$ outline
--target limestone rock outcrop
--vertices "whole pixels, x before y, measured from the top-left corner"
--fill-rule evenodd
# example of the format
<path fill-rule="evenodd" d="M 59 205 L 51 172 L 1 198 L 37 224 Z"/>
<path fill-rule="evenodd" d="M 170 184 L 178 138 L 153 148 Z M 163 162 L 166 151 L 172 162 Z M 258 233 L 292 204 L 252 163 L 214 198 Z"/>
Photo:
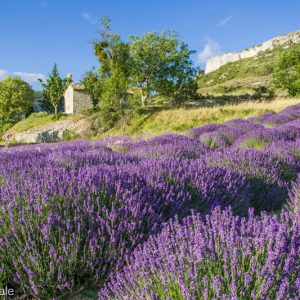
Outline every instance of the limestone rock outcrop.
<path fill-rule="evenodd" d="M 296 31 L 291 33 L 284 35 L 276 37 L 265 42 L 260 45 L 257 45 L 239 52 L 228 53 L 221 55 L 212 57 L 207 60 L 206 66 L 205 73 L 209 73 L 218 69 L 222 66 L 228 63 L 237 61 L 241 59 L 253 57 L 260 53 L 265 51 L 270 50 L 277 46 L 284 46 L 288 47 L 292 44 L 300 43 L 300 31 Z"/>
<path fill-rule="evenodd" d="M 98 130 L 96 123 L 90 120 L 85 119 L 81 119 L 77 121 L 64 120 L 51 123 L 35 129 L 17 133 L 13 134 L 9 131 L 3 135 L 3 139 L 6 145 L 7 144 L 15 143 L 20 144 L 43 143 L 57 142 L 65 139 L 69 136 L 77 137 L 82 138 L 86 138 L 96 134 Z"/>

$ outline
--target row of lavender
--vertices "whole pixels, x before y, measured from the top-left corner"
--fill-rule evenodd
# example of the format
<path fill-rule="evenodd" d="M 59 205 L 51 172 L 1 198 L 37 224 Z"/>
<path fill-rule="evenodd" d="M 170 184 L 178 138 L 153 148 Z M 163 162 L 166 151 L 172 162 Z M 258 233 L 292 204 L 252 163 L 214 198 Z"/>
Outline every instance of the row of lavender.
<path fill-rule="evenodd" d="M 220 124 L 210 124 L 192 130 L 185 135 L 166 134 L 148 141 L 126 138 L 109 138 L 97 141 L 82 141 L 45 145 L 23 146 L 0 150 L 0 284 L 9 285 L 21 294 L 28 294 L 42 298 L 58 297 L 84 289 L 99 290 L 99 299 L 267 299 L 297 299 L 300 286 L 299 248 L 300 244 L 299 218 L 300 184 L 294 183 L 300 170 L 300 105 L 294 105 L 277 114 L 267 114 L 247 120 L 235 120 Z M 289 212 L 277 217 L 271 215 L 287 207 Z M 258 216 L 262 210 L 268 211 L 269 215 Z"/>

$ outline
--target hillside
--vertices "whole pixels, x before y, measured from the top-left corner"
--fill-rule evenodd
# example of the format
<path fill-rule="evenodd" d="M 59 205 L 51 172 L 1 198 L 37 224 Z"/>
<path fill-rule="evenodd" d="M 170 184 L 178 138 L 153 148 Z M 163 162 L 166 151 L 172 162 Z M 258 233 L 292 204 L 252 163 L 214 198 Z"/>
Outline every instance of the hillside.
<path fill-rule="evenodd" d="M 277 112 L 290 105 L 297 103 L 300 100 L 287 98 L 287 91 L 276 89 L 272 80 L 275 73 L 277 63 L 283 54 L 295 50 L 300 50 L 300 43 L 296 44 L 300 38 L 300 32 L 296 32 L 272 39 L 260 45 L 249 48 L 237 53 L 230 53 L 212 58 L 208 63 L 215 62 L 215 66 L 207 66 L 211 69 L 217 69 L 198 76 L 198 92 L 201 97 L 193 103 L 189 102 L 185 106 L 180 108 L 165 106 L 159 106 L 158 101 L 155 106 L 133 109 L 127 114 L 126 119 L 120 122 L 111 130 L 104 132 L 100 119 L 100 113 L 90 113 L 85 116 L 70 116 L 62 115 L 59 120 L 55 120 L 52 116 L 42 112 L 33 114 L 28 118 L 17 123 L 4 134 L 3 141 L 7 144 L 53 142 L 67 139 L 84 138 L 97 138 L 110 135 L 137 135 L 144 134 L 151 137 L 166 132 L 182 133 L 194 127 L 214 122 L 223 122 L 235 118 L 246 118 L 268 112 Z M 254 53 L 258 53 L 256 56 L 248 57 Z M 239 57 L 237 61 L 225 62 L 235 59 Z"/>
<path fill-rule="evenodd" d="M 259 97 L 262 93 L 266 96 L 272 96 L 272 91 L 278 96 L 282 96 L 286 95 L 286 92 L 275 88 L 272 83 L 272 77 L 274 73 L 274 69 L 277 62 L 280 57 L 284 52 L 289 51 L 295 48 L 300 49 L 300 44 L 296 44 L 287 48 L 284 46 L 277 46 L 273 49 L 264 51 L 253 57 L 242 59 L 234 62 L 230 62 L 222 66 L 216 70 L 200 76 L 198 81 L 199 89 L 199 93 L 204 96 L 211 96 L 215 97 L 224 96 L 242 96 L 253 95 Z"/>
<path fill-rule="evenodd" d="M 248 118 L 256 115 L 260 115 L 269 112 L 278 112 L 290 105 L 299 103 L 299 99 L 278 99 L 273 101 L 257 102 L 250 101 L 237 104 L 214 105 L 204 107 L 182 108 L 165 109 L 153 111 L 146 110 L 142 113 L 136 114 L 131 118 L 125 128 L 116 128 L 106 133 L 106 135 L 134 135 L 145 134 L 151 136 L 157 135 L 165 132 L 182 133 L 192 128 L 214 122 L 220 123 L 237 118 Z"/>
<path fill-rule="evenodd" d="M 213 71 L 230 62 L 234 62 L 242 59 L 254 57 L 261 53 L 266 51 L 271 50 L 279 46 L 287 48 L 293 44 L 297 44 L 300 43 L 300 31 L 295 31 L 287 34 L 281 35 L 274 38 L 268 40 L 259 45 L 256 45 L 238 52 L 231 52 L 211 57 L 207 61 L 205 71 L 206 74 Z"/>
<path fill-rule="evenodd" d="M 29 143 L 52 142 L 63 140 L 68 140 L 78 138 L 101 138 L 105 136 L 116 135 L 143 135 L 150 137 L 166 132 L 182 133 L 192 128 L 214 122 L 220 123 L 237 118 L 247 118 L 268 112 L 272 112 L 276 113 L 290 105 L 297 104 L 300 99 L 277 99 L 272 101 L 257 102 L 249 101 L 236 104 L 206 104 L 206 106 L 200 106 L 176 108 L 149 108 L 137 111 L 131 115 L 131 117 L 123 127 L 116 127 L 109 131 L 104 133 L 101 131 L 101 127 L 97 120 L 97 114 L 88 117 L 70 116 L 61 116 L 59 120 L 53 119 L 53 116 L 41 113 L 34 114 L 16 124 L 9 130 L 5 134 L 3 139 L 7 144 L 24 143 Z"/>

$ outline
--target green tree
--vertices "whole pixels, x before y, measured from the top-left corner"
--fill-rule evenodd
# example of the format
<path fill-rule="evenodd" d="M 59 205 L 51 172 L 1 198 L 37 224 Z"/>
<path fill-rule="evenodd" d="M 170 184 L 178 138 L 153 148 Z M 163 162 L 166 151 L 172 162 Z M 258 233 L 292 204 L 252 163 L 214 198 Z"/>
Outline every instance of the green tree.
<path fill-rule="evenodd" d="M 192 61 L 190 57 L 194 52 L 189 50 L 187 44 L 179 41 L 177 33 L 165 32 L 160 34 L 153 32 L 149 32 L 141 36 L 132 36 L 130 40 L 130 51 L 132 62 L 132 78 L 141 91 L 141 102 L 143 107 L 151 94 L 157 94 L 173 98 L 182 95 L 187 96 L 196 93 L 197 87 L 195 77 L 196 71 L 193 67 Z"/>
<path fill-rule="evenodd" d="M 28 83 L 24 81 L 18 77 L 8 77 L 0 82 L 0 126 L 3 130 L 4 126 L 10 123 L 12 124 L 22 119 L 23 117 L 31 112 L 34 101 L 34 92 Z"/>
<path fill-rule="evenodd" d="M 93 44 L 94 52 L 98 59 L 100 64 L 100 75 L 101 79 L 109 78 L 114 70 L 114 69 L 118 69 L 118 71 L 124 73 L 127 78 L 130 72 L 129 62 L 130 58 L 129 53 L 129 48 L 128 44 L 122 41 L 119 34 L 111 34 L 111 20 L 106 17 L 102 17 L 101 20 L 102 25 L 102 29 L 100 32 L 100 39 L 95 40 Z"/>
<path fill-rule="evenodd" d="M 57 69 L 57 65 L 55 63 L 54 66 L 50 75 L 48 79 L 44 82 L 40 79 L 38 80 L 42 83 L 43 89 L 42 94 L 43 100 L 46 105 L 48 104 L 51 105 L 54 111 L 55 116 L 57 116 L 58 115 L 59 107 L 63 98 L 64 92 L 69 84 L 72 82 L 68 78 L 62 79 L 60 76 Z"/>
<path fill-rule="evenodd" d="M 93 101 L 94 106 L 98 105 L 102 95 L 103 87 L 103 83 L 100 79 L 100 76 L 98 72 L 93 69 L 88 71 L 84 74 L 84 75 L 82 80 L 81 81 L 85 86 L 85 87 L 90 94 L 92 95 Z"/>
<path fill-rule="evenodd" d="M 277 63 L 275 67 L 274 79 L 274 83 L 277 87 L 285 89 L 288 91 L 289 95 L 294 96 L 300 95 L 300 47 L 297 45 L 295 45 L 284 51 Z"/>
<path fill-rule="evenodd" d="M 100 118 L 106 127 L 111 127 L 124 115 L 127 104 L 127 92 L 130 82 L 131 61 L 128 43 L 123 42 L 118 34 L 111 34 L 111 22 L 108 18 L 104 17 L 102 19 L 102 29 L 100 33 L 100 39 L 94 42 L 94 51 L 100 63 L 99 72 L 99 77 L 89 73 L 88 79 L 92 84 L 90 89 L 95 91 L 102 96 L 99 102 L 100 110 Z"/>

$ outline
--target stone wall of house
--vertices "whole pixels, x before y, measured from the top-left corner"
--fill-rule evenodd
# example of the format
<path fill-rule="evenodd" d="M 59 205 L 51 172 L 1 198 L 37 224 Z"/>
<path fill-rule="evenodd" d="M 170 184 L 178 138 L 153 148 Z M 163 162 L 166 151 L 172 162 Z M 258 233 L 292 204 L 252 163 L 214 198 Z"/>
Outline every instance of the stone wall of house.
<path fill-rule="evenodd" d="M 83 111 L 88 109 L 93 108 L 93 104 L 92 97 L 88 91 L 84 90 L 75 89 L 73 92 L 73 113 L 75 114 L 79 114 Z"/>
<path fill-rule="evenodd" d="M 68 114 L 73 114 L 73 95 L 74 91 L 71 85 L 67 88 L 67 89 L 64 95 L 64 112 Z"/>
<path fill-rule="evenodd" d="M 289 47 L 290 44 L 300 43 L 300 31 L 296 31 L 288 34 L 276 37 L 261 44 L 244 50 L 240 52 L 234 53 L 228 53 L 221 55 L 209 58 L 206 65 L 205 73 L 209 73 L 216 70 L 222 66 L 230 62 L 234 62 L 241 59 L 253 57 L 261 52 L 265 51 L 270 50 L 277 46 L 284 46 Z"/>

